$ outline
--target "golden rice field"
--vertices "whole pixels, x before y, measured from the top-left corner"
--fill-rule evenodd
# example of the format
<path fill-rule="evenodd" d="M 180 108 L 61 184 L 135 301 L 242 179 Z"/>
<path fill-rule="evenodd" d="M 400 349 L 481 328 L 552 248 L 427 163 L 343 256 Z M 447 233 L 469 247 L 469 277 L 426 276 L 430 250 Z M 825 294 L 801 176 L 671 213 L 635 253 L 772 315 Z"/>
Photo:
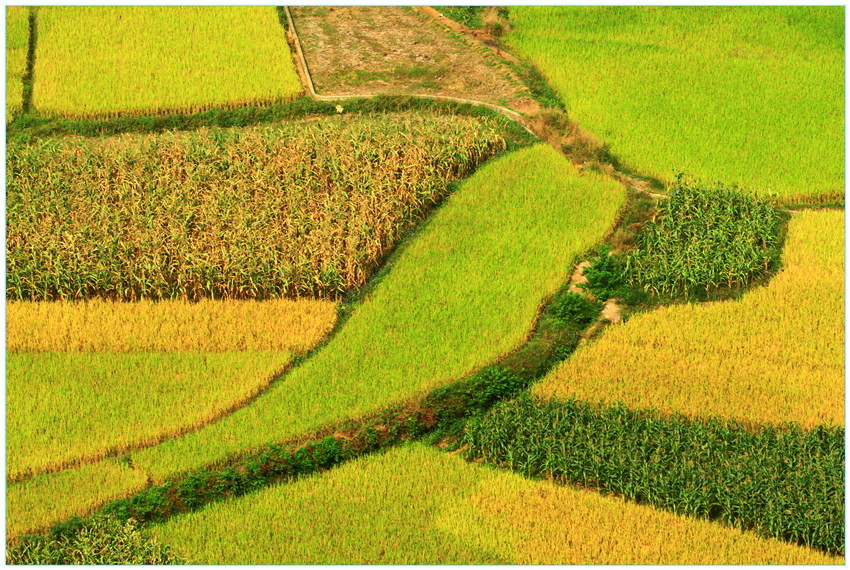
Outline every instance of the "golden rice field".
<path fill-rule="evenodd" d="M 635 316 L 623 325 L 609 327 L 598 340 L 579 349 L 532 390 L 539 396 L 610 403 L 620 401 L 630 408 L 650 408 L 696 416 L 719 416 L 753 424 L 776 424 L 792 421 L 807 429 L 817 425 L 844 425 L 844 211 L 824 211 L 795 212 L 791 220 L 782 258 L 783 267 L 768 285 L 747 292 L 741 300 L 691 305 L 668 306 Z"/>
<path fill-rule="evenodd" d="M 169 111 L 197 112 L 214 107 L 229 107 L 288 99 L 299 93 L 301 87 L 275 7 L 80 6 L 68 7 L 49 6 L 39 9 L 33 105 L 42 114 L 76 117 L 154 114 Z"/>
<path fill-rule="evenodd" d="M 21 112 L 23 103 L 23 85 L 22 81 L 26 71 L 29 31 L 29 8 L 6 6 L 6 122 L 12 121 L 13 116 Z"/>
<path fill-rule="evenodd" d="M 843 559 L 709 522 L 696 520 L 587 491 L 523 478 L 518 475 L 468 463 L 458 457 L 419 445 L 406 445 L 377 456 L 361 458 L 330 471 L 292 483 L 274 486 L 244 497 L 210 505 L 200 511 L 175 517 L 151 529 L 155 536 L 194 564 L 676 564 L 843 564 Z"/>
<path fill-rule="evenodd" d="M 20 483 L 6 485 L 6 531 L 8 538 L 40 529 L 72 516 L 81 516 L 90 512 L 96 507 L 116 498 L 128 495 L 144 487 L 147 479 L 142 471 L 133 469 L 114 460 L 109 460 L 57 473 L 41 475 Z"/>
<path fill-rule="evenodd" d="M 410 399 L 468 374 L 524 342 L 542 301 L 559 287 L 578 255 L 589 249 L 610 226 L 625 198 L 621 185 L 596 173 L 579 174 L 572 164 L 548 145 L 540 144 L 501 156 L 478 170 L 434 214 L 414 240 L 407 242 L 387 274 L 322 350 L 298 367 L 249 406 L 200 431 L 133 454 L 134 462 L 159 480 L 172 473 L 209 463 L 271 441 L 283 441 L 348 418 L 355 418 Z"/>
<path fill-rule="evenodd" d="M 336 317 L 336 305 L 331 302 L 309 299 L 279 299 L 267 301 L 225 301 L 203 300 L 193 303 L 178 301 L 160 301 L 116 302 L 97 298 L 78 302 L 44 302 L 6 301 L 6 350 L 13 352 L 76 352 L 99 351 L 126 352 L 176 352 L 281 351 L 304 352 L 316 345 L 333 327 Z"/>
<path fill-rule="evenodd" d="M 304 353 L 329 333 L 336 319 L 335 305 L 329 302 L 311 300 L 193 304 L 170 302 L 137 304 L 96 301 L 85 303 L 8 303 L 9 342 L 6 362 L 7 418 L 7 478 L 14 480 L 31 474 L 57 469 L 142 445 L 149 445 L 206 423 L 264 390 L 297 353 Z"/>

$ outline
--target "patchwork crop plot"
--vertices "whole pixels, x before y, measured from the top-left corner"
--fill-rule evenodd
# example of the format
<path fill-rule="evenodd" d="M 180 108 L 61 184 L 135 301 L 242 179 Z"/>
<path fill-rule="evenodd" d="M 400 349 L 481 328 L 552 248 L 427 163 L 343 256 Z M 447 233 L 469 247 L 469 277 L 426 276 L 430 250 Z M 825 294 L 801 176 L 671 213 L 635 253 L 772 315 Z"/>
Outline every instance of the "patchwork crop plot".
<path fill-rule="evenodd" d="M 7 346 L 7 476 L 11 480 L 158 441 L 206 423 L 264 389 L 297 353 L 303 353 L 327 335 L 335 320 L 334 305 L 328 301 L 283 301 L 188 304 L 177 302 L 140 305 L 129 303 L 8 303 L 9 342 Z"/>
<path fill-rule="evenodd" d="M 467 463 L 459 458 L 417 445 L 394 449 L 384 455 L 357 460 L 331 472 L 263 490 L 257 494 L 217 504 L 153 528 L 156 536 L 195 564 L 720 564 L 841 564 L 842 559 L 702 521 L 698 521 L 586 491 L 531 480 Z"/>
<path fill-rule="evenodd" d="M 228 107 L 287 99 L 297 94 L 301 88 L 276 11 L 273 7 L 131 7 L 78 6 L 74 7 L 46 7 L 38 10 L 38 33 L 33 104 L 43 114 L 74 117 L 154 114 L 170 111 L 196 112 L 213 106 Z"/>
<path fill-rule="evenodd" d="M 674 305 L 636 316 L 623 325 L 610 328 L 596 341 L 581 348 L 533 390 L 540 396 L 612 403 L 620 400 L 631 408 L 653 408 L 703 417 L 718 416 L 755 424 L 775 424 L 792 421 L 807 429 L 820 425 L 844 425 L 844 300 L 844 214 L 840 211 L 805 211 L 793 215 L 784 249 L 782 270 L 766 286 L 747 292 L 741 300 L 692 305 Z"/>
<path fill-rule="evenodd" d="M 314 6 L 291 8 L 293 17 L 316 90 L 320 94 L 424 94 L 444 95 L 503 104 L 528 94 L 527 90 L 508 68 L 486 48 L 476 46 L 458 34 L 442 29 L 414 7 L 347 7 L 343 6 L 323 7 Z"/>
<path fill-rule="evenodd" d="M 844 191 L 844 7 L 752 7 L 731 9 L 723 7 L 512 7 L 510 16 L 515 27 L 506 41 L 538 66 L 565 101 L 571 118 L 610 146 L 612 153 L 632 168 L 667 181 L 681 171 L 702 179 L 715 180 L 765 192 L 769 189 L 785 199 L 815 201 L 840 199 Z"/>
<path fill-rule="evenodd" d="M 303 124 L 282 123 L 244 129 L 218 129 L 139 136 L 129 135 L 99 139 L 67 138 L 9 144 L 7 151 L 7 298 L 34 300 L 76 299 L 103 297 L 122 300 L 155 299 L 259 299 L 311 295 L 333 298 L 362 285 L 396 241 L 450 191 L 448 185 L 506 146 L 495 124 L 470 118 L 409 113 L 382 117 L 326 118 Z"/>
<path fill-rule="evenodd" d="M 538 145 L 501 157 L 478 171 L 443 205 L 417 237 L 407 245 L 378 286 L 322 351 L 299 367 L 250 406 L 201 431 L 134 454 L 134 462 L 159 479 L 171 473 L 212 462 L 245 449 L 288 438 L 348 418 L 373 412 L 459 378 L 519 345 L 530 328 L 541 300 L 557 288 L 577 255 L 584 251 L 609 227 L 624 198 L 621 186 L 598 175 L 579 175 L 570 163 L 548 146 Z"/>

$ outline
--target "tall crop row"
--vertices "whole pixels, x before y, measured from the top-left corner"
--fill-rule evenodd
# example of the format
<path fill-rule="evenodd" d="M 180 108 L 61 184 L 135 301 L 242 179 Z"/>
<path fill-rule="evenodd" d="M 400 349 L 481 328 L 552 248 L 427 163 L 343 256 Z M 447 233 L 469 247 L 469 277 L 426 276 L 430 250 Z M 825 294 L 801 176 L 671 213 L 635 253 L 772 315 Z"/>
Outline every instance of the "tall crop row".
<path fill-rule="evenodd" d="M 715 420 L 687 419 L 681 416 L 667 417 L 617 406 L 599 408 L 577 401 L 559 402 L 523 397 L 497 406 L 480 422 L 473 422 L 467 434 L 468 456 L 508 467 L 528 476 L 550 476 L 563 481 L 615 493 L 629 499 L 687 515 L 721 521 L 736 528 L 756 530 L 760 534 L 837 553 L 844 553 L 844 429 L 820 427 L 811 431 L 768 428 L 750 431 L 738 425 Z"/>
<path fill-rule="evenodd" d="M 7 163 L 7 298 L 34 300 L 79 299 L 102 297 L 121 300 L 156 299 L 260 299 L 291 295 L 337 296 L 361 285 L 400 236 L 448 193 L 450 183 L 462 177 L 506 145 L 494 127 L 471 118 L 404 115 L 347 120 L 321 119 L 313 123 L 276 125 L 240 130 L 216 129 L 141 137 L 122 136 L 97 140 L 73 138 L 9 143 Z"/>

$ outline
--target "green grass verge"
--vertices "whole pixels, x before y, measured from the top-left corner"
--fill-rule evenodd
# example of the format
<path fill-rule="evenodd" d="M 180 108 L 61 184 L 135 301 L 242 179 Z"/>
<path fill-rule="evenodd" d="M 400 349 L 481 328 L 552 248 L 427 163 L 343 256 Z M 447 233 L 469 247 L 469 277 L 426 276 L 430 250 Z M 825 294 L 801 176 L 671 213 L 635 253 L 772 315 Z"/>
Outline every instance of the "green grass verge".
<path fill-rule="evenodd" d="M 755 530 L 759 534 L 822 549 L 834 554 L 844 552 L 844 428 L 818 428 L 811 430 L 766 428 L 749 431 L 733 422 L 666 416 L 650 411 L 633 411 L 621 406 L 599 407 L 573 400 L 561 403 L 524 396 L 498 405 L 480 421 L 470 422 L 465 439 L 468 457 L 507 467 L 528 476 L 543 476 L 617 494 L 634 501 L 693 516 L 720 521 L 737 528 Z"/>
<path fill-rule="evenodd" d="M 420 445 L 407 445 L 381 455 L 352 461 L 334 470 L 287 485 L 273 486 L 250 496 L 216 504 L 198 512 L 177 517 L 151 528 L 152 535 L 194 564 L 534 564 L 839 563 L 816 552 L 768 540 L 734 530 L 570 488 L 560 488 L 548 482 L 529 481 L 517 475 L 485 468 Z"/>
<path fill-rule="evenodd" d="M 406 243 L 388 273 L 355 311 L 331 342 L 250 406 L 198 432 L 134 454 L 134 461 L 157 479 L 199 465 L 207 464 L 271 441 L 281 441 L 328 424 L 370 413 L 458 379 L 522 343 L 544 298 L 556 290 L 576 258 L 608 229 L 625 196 L 619 185 L 598 175 L 579 175 L 567 161 L 548 146 L 538 145 L 497 159 L 477 172 L 441 207 L 416 238 Z"/>
<path fill-rule="evenodd" d="M 549 79 L 566 103 L 571 119 L 598 136 L 622 162 L 646 175 L 669 181 L 680 170 L 696 177 L 763 191 L 769 189 L 788 200 L 811 201 L 834 200 L 844 194 L 844 7 L 516 7 L 511 9 L 512 30 L 506 43 L 533 62 Z"/>
<path fill-rule="evenodd" d="M 214 353 L 194 352 L 179 353 L 47 352 L 10 353 L 6 355 L 7 424 L 7 477 L 13 479 L 73 463 L 82 458 L 93 458 L 141 444 L 151 443 L 208 421 L 264 388 L 292 359 L 290 351 L 243 351 Z"/>

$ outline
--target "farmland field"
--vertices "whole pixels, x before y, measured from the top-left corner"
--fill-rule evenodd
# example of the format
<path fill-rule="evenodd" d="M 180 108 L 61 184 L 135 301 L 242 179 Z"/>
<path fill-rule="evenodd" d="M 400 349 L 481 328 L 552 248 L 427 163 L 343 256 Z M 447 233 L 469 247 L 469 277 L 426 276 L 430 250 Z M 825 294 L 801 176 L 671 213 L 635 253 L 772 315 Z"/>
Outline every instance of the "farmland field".
<path fill-rule="evenodd" d="M 334 297 L 360 286 L 398 239 L 450 191 L 449 184 L 470 173 L 477 165 L 506 147 L 495 123 L 460 116 L 402 113 L 359 117 L 322 118 L 305 123 L 281 123 L 244 129 L 206 129 L 194 132 L 119 136 L 100 139 L 58 138 L 27 142 L 10 142 L 7 151 L 7 299 L 47 300 L 104 297 L 124 300 L 226 298 L 258 299 L 310 295 Z"/>
<path fill-rule="evenodd" d="M 39 113 L 75 117 L 126 114 L 153 114 L 165 111 L 185 110 L 194 112 L 216 106 L 235 106 L 287 99 L 297 94 L 301 88 L 275 8 L 271 7 L 45 7 L 38 10 L 38 36 L 33 103 Z"/>
<path fill-rule="evenodd" d="M 195 564 L 720 564 L 842 564 L 842 559 L 711 523 L 683 517 L 590 492 L 531 480 L 464 462 L 460 458 L 413 444 L 378 456 L 356 460 L 328 473 L 265 489 L 256 494 L 214 505 L 199 512 L 174 518 L 152 529 L 156 536 Z"/>
<path fill-rule="evenodd" d="M 22 110 L 23 100 L 23 85 L 22 80 L 26 71 L 27 55 L 29 32 L 29 8 L 6 6 L 6 123 Z"/>
<path fill-rule="evenodd" d="M 295 370 L 252 405 L 203 430 L 134 454 L 134 461 L 158 479 L 170 473 L 212 461 L 248 448 L 287 438 L 350 417 L 356 417 L 415 396 L 468 373 L 517 346 L 528 333 L 540 302 L 557 288 L 575 259 L 608 229 L 624 197 L 621 186 L 598 175 L 578 175 L 572 165 L 548 146 L 539 145 L 504 156 L 488 164 L 467 180 L 406 247 L 383 280 L 324 349 Z"/>
<path fill-rule="evenodd" d="M 151 443 L 206 422 L 265 388 L 297 353 L 303 353 L 322 339 L 332 328 L 335 318 L 334 304 L 328 302 L 283 300 L 263 302 L 209 302 L 193 305 L 178 302 L 146 303 L 8 303 L 7 386 L 7 476 L 11 479 L 101 456 L 109 450 L 120 450 Z"/>
<path fill-rule="evenodd" d="M 844 186 L 844 7 L 724 7 L 514 7 L 510 16 L 515 27 L 506 41 L 536 64 L 561 95 L 572 119 L 610 146 L 612 153 L 632 168 L 667 181 L 680 170 L 701 179 L 716 180 L 764 192 L 769 189 L 786 199 L 825 200 L 842 198 Z"/>
<path fill-rule="evenodd" d="M 57 473 L 41 475 L 20 483 L 6 486 L 6 536 L 16 536 L 51 524 L 73 515 L 83 515 L 99 504 L 142 488 L 146 483 L 144 473 L 112 460 L 107 461 Z"/>
<path fill-rule="evenodd" d="M 756 424 L 774 424 L 793 421 L 808 428 L 820 425 L 844 425 L 844 211 L 804 211 L 793 215 L 783 253 L 783 267 L 768 285 L 747 292 L 741 300 L 703 304 L 673 305 L 633 317 L 625 325 L 609 328 L 600 339 L 577 350 L 575 354 L 533 389 L 539 396 L 608 402 L 621 401 L 631 408 L 651 408 L 700 416 L 719 416 Z"/>

